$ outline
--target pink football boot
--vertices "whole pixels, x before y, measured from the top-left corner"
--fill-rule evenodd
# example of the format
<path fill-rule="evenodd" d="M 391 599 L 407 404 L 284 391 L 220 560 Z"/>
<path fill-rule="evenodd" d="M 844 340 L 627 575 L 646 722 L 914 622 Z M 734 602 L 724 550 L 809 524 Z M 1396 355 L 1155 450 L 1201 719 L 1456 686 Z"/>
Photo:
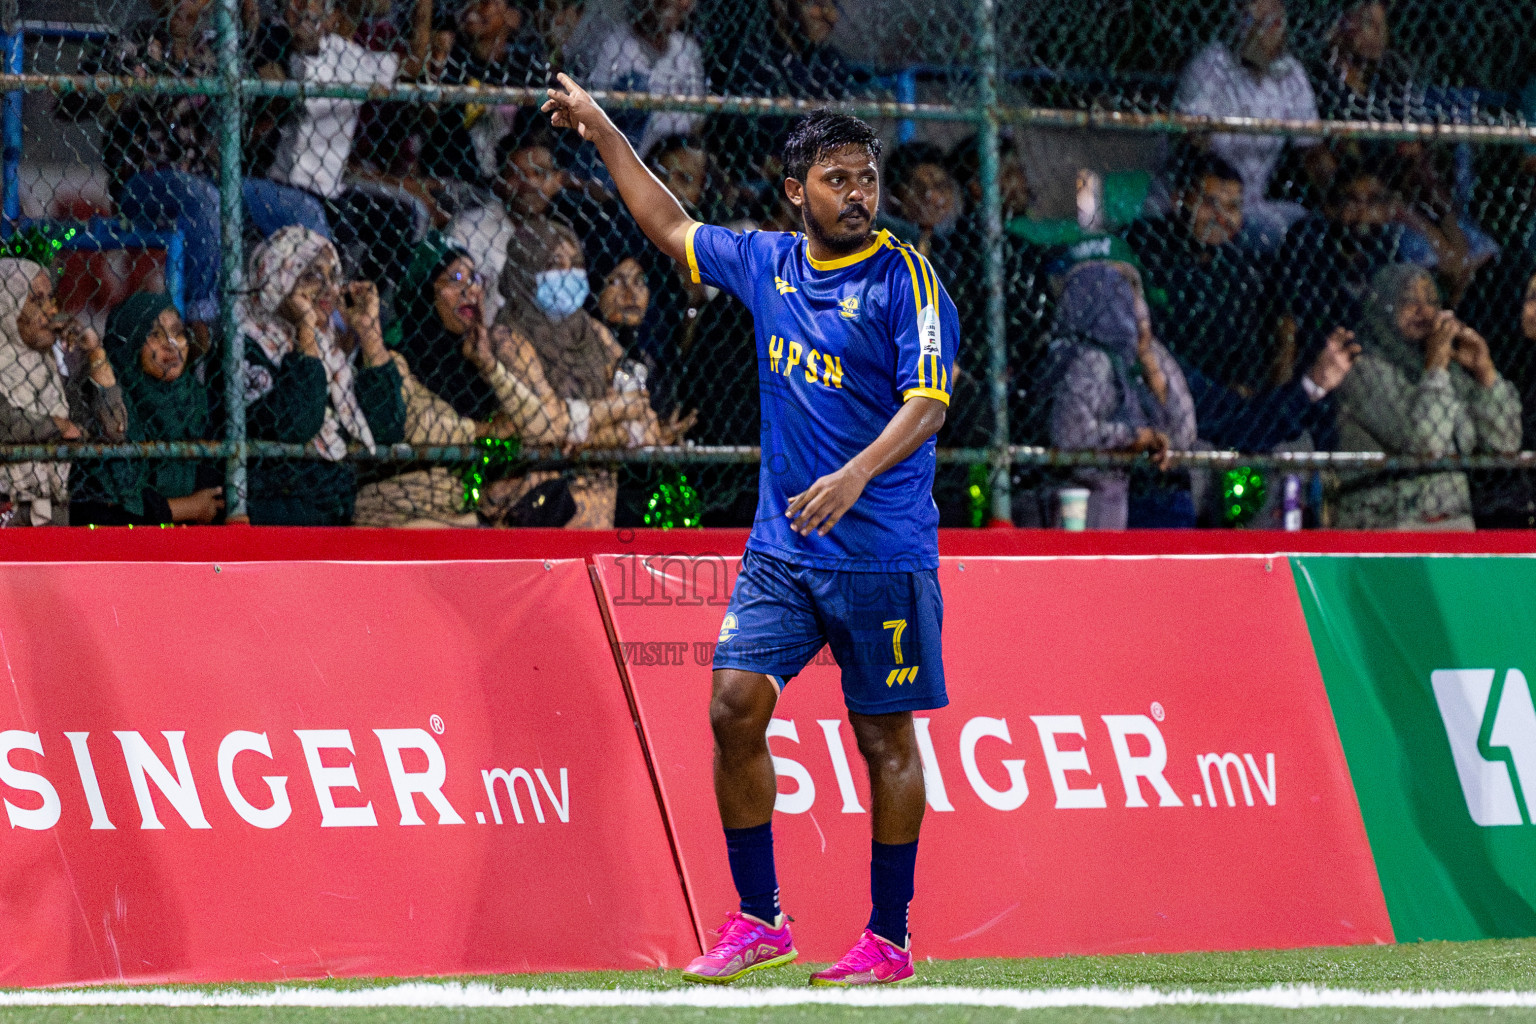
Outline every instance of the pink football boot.
<path fill-rule="evenodd" d="M 736 911 L 729 914 L 719 933 L 720 939 L 708 952 L 693 960 L 683 972 L 683 979 L 699 983 L 728 984 L 754 971 L 780 966 L 796 959 L 799 952 L 795 949 L 785 916 L 780 914 L 777 928 L 754 917 Z"/>
<path fill-rule="evenodd" d="M 890 984 L 906 981 L 914 976 L 909 936 L 906 948 L 899 947 L 866 929 L 860 939 L 838 963 L 829 968 L 811 975 L 810 982 L 812 986 L 844 986 Z"/>

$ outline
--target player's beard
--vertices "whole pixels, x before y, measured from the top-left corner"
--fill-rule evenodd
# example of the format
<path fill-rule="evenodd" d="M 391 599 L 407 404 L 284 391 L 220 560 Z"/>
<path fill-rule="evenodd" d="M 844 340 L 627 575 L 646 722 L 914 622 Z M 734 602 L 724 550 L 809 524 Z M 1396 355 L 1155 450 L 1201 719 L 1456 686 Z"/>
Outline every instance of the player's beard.
<path fill-rule="evenodd" d="M 823 248 L 841 255 L 847 255 L 860 251 L 868 245 L 873 231 L 873 218 L 864 221 L 864 230 L 857 235 L 834 238 L 829 236 L 816 219 L 810 214 L 809 210 L 804 210 L 802 217 L 807 235 L 819 243 Z"/>

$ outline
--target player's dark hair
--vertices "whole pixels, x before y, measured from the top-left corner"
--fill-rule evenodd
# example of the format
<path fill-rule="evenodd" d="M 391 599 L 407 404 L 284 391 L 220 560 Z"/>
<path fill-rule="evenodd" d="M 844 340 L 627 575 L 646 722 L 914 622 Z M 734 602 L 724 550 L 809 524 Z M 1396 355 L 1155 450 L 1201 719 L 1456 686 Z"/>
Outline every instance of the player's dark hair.
<path fill-rule="evenodd" d="M 838 150 L 850 146 L 862 147 L 877 164 L 882 150 L 881 141 L 872 127 L 859 118 L 822 109 L 810 113 L 798 121 L 792 128 L 784 146 L 783 160 L 786 176 L 804 183 L 811 167 Z"/>
<path fill-rule="evenodd" d="M 1242 183 L 1242 176 L 1226 160 L 1212 152 L 1189 148 L 1180 155 L 1174 166 L 1172 176 L 1174 188 L 1179 191 L 1198 189 L 1207 178 L 1213 178 L 1219 181 Z"/>

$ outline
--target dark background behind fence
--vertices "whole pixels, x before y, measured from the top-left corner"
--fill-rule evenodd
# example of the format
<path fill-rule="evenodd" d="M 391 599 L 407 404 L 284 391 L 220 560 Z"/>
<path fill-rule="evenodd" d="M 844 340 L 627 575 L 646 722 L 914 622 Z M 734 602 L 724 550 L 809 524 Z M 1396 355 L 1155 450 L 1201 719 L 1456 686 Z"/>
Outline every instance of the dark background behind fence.
<path fill-rule="evenodd" d="M 798 227 L 781 194 L 777 147 L 798 103 L 845 103 L 877 124 L 886 142 L 884 226 L 929 255 L 960 308 L 964 335 L 934 495 L 946 525 L 1055 523 L 1058 488 L 1088 487 L 1091 525 L 1314 525 L 1435 528 L 1536 525 L 1536 504 L 1524 459 L 1536 377 L 1536 304 L 1524 321 L 1536 190 L 1531 6 L 1510 2 L 923 3 L 870 0 L 471 0 L 245 0 L 163 4 L 23 3 L 6 11 L 21 104 L 7 115 L 5 232 L 16 255 L 45 253 L 61 310 L 103 336 L 116 384 L 104 385 L 87 342 L 0 368 L 16 444 L 214 442 L 202 449 L 7 449 L 12 521 L 137 522 L 222 520 L 211 490 L 257 522 L 492 525 L 749 525 L 756 505 L 756 356 L 749 315 L 731 297 L 689 284 L 638 235 L 593 155 L 531 111 L 539 89 L 561 68 L 601 91 L 641 153 L 696 217 L 746 230 Z M 155 378 L 117 307 L 139 290 L 174 292 L 187 331 L 183 387 Z M 347 316 L 321 317 L 311 365 L 290 297 L 330 279 L 373 282 L 382 299 L 377 338 Z M 727 111 L 704 95 L 777 101 Z M 482 322 L 467 330 L 449 307 L 463 297 Z"/>

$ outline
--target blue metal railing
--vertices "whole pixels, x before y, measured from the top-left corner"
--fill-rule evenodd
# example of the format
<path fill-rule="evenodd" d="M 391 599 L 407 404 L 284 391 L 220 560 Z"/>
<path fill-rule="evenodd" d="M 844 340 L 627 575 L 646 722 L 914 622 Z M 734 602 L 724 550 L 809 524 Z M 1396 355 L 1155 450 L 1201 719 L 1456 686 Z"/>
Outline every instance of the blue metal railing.
<path fill-rule="evenodd" d="M 184 262 L 185 239 L 181 231 L 130 226 L 113 218 L 100 217 L 87 220 L 51 219 L 22 219 L 20 201 L 20 172 L 24 143 L 22 115 L 23 92 L 16 90 L 5 93 L 1 132 L 3 139 L 0 174 L 0 236 L 9 237 L 13 232 L 39 226 L 66 251 L 107 251 L 123 249 L 162 249 L 166 252 L 165 287 L 179 312 L 185 313 Z M 26 36 L 86 41 L 104 39 L 110 34 L 105 26 L 86 23 L 20 21 L 9 34 L 0 32 L 0 47 L 8 74 L 23 73 L 24 40 Z"/>
<path fill-rule="evenodd" d="M 166 253 L 165 288 L 180 314 L 185 312 L 184 259 L 185 237 L 179 229 L 145 229 L 114 218 L 99 217 L 86 220 L 48 219 L 17 219 L 13 230 L 42 229 L 50 239 L 57 241 L 63 251 L 112 251 L 124 249 L 163 249 Z"/>

